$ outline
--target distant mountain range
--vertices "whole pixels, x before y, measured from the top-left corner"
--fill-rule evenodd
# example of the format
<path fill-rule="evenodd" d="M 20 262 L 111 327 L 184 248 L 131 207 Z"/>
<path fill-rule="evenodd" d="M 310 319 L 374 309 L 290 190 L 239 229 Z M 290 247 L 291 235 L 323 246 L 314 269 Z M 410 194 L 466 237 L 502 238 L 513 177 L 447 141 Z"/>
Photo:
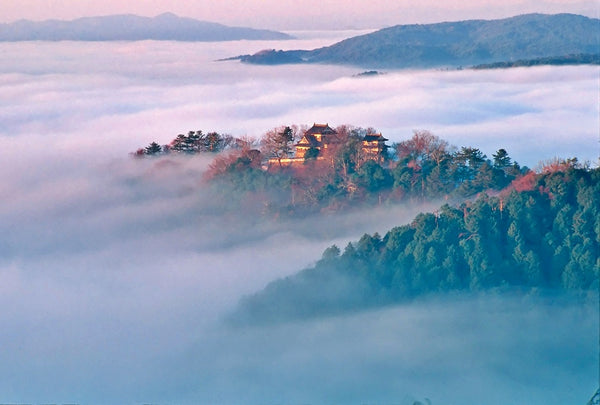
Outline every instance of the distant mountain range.
<path fill-rule="evenodd" d="M 258 64 L 308 63 L 341 64 L 372 68 L 415 68 L 449 66 L 463 66 L 579 54 L 600 54 L 600 20 L 572 14 L 528 14 L 505 19 L 491 20 L 474 20 L 421 25 L 400 25 L 344 40 L 333 45 L 312 50 L 301 50 L 285 51 L 265 50 L 252 55 L 244 55 L 236 58 L 244 62 Z"/>
<path fill-rule="evenodd" d="M 70 21 L 50 20 L 39 22 L 21 20 L 7 24 L 0 24 L 0 41 L 51 41 L 70 40 L 74 41 L 159 40 L 186 41 L 212 41 L 249 40 L 283 40 L 293 38 L 287 34 L 275 31 L 226 26 L 221 24 L 179 17 L 171 13 L 165 13 L 153 18 L 130 15 L 117 15 L 81 18 Z"/>

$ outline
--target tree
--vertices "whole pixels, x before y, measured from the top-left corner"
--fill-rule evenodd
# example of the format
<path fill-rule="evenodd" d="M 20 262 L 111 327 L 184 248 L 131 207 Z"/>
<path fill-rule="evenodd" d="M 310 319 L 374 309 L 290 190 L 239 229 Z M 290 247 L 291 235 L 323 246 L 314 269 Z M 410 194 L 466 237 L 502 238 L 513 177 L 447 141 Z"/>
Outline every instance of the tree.
<path fill-rule="evenodd" d="M 368 160 L 358 169 L 357 174 L 360 184 L 370 192 L 374 192 L 391 187 L 394 181 L 394 180 L 389 171 L 385 169 L 374 160 Z"/>
<path fill-rule="evenodd" d="M 152 142 L 144 150 L 146 155 L 156 155 L 161 153 L 162 152 L 162 148 L 158 143 L 154 142 Z"/>
<path fill-rule="evenodd" d="M 187 150 L 187 140 L 186 136 L 182 134 L 178 134 L 176 138 L 174 139 L 170 145 L 170 150 L 171 150 L 175 152 L 186 152 Z"/>
<path fill-rule="evenodd" d="M 461 187 L 459 191 L 463 194 L 469 194 L 473 192 L 470 182 L 475 179 L 479 169 L 485 162 L 486 157 L 479 149 L 470 147 L 462 147 L 459 151 L 455 152 L 453 158 L 453 169 L 455 180 Z"/>
<path fill-rule="evenodd" d="M 296 138 L 297 127 L 296 129 L 289 126 L 272 129 L 265 134 L 262 139 L 262 150 L 265 155 L 272 158 L 277 158 L 281 167 L 281 159 L 289 157 L 293 152 L 293 144 Z"/>
<path fill-rule="evenodd" d="M 217 156 L 210 165 L 205 175 L 206 179 L 211 179 L 236 172 L 238 172 L 249 169 L 259 170 L 261 161 L 261 152 L 255 149 L 245 148 L 241 149 L 235 149 Z"/>
<path fill-rule="evenodd" d="M 405 194 L 411 194 L 415 192 L 417 183 L 418 184 L 421 180 L 422 182 L 420 168 L 415 167 L 398 165 L 392 170 L 392 174 L 394 178 L 394 183 L 393 187 L 396 191 Z"/>
<path fill-rule="evenodd" d="M 334 244 L 326 249 L 323 253 L 322 256 L 322 261 L 332 261 L 340 256 L 341 252 L 341 250 Z"/>
<path fill-rule="evenodd" d="M 478 148 L 468 147 L 462 147 L 459 151 L 455 153 L 455 161 L 456 161 L 470 169 L 474 173 L 484 162 L 485 164 L 486 155 L 481 152 Z"/>
<path fill-rule="evenodd" d="M 209 132 L 204 138 L 203 146 L 205 151 L 215 153 L 222 151 L 225 145 L 225 139 L 221 135 L 216 132 Z"/>
<path fill-rule="evenodd" d="M 436 136 L 430 132 L 425 130 L 414 131 L 412 138 L 409 140 L 398 143 L 394 145 L 394 148 L 397 156 L 400 161 L 415 161 L 418 165 L 422 165 L 422 162 L 429 160 L 434 161 L 438 166 L 447 155 L 449 144 L 445 141 Z"/>
<path fill-rule="evenodd" d="M 469 184 L 470 185 L 468 194 L 473 194 L 482 191 L 494 188 L 495 184 L 495 173 L 493 168 L 485 161 L 478 169 L 475 176 Z"/>
<path fill-rule="evenodd" d="M 318 157 L 320 152 L 318 148 L 312 147 L 310 147 L 306 152 L 304 156 L 305 161 L 315 160 Z"/>
<path fill-rule="evenodd" d="M 411 139 L 394 145 L 396 155 L 399 160 L 398 166 L 412 168 L 411 190 L 414 194 L 417 190 L 415 187 L 418 183 L 418 190 L 423 199 L 428 188 L 430 194 L 432 194 L 428 182 L 430 174 L 435 171 L 435 177 L 430 179 L 442 187 L 445 182 L 447 161 L 450 159 L 449 144 L 445 141 L 425 130 L 415 131 Z M 400 174 L 398 171 L 395 175 L 397 180 Z"/>
<path fill-rule="evenodd" d="M 494 154 L 492 154 L 493 160 L 493 167 L 499 169 L 504 169 L 510 167 L 512 164 L 511 159 L 508 155 L 507 151 L 504 149 L 500 149 Z"/>
<path fill-rule="evenodd" d="M 345 182 L 349 181 L 350 175 L 354 173 L 360 164 L 362 157 L 362 131 L 359 127 L 358 129 L 352 129 L 346 136 L 342 143 L 336 148 L 334 157 L 333 157 L 335 169 L 337 173 Z"/>
<path fill-rule="evenodd" d="M 185 149 L 184 152 L 192 154 L 202 151 L 202 146 L 205 136 L 200 129 L 200 131 L 189 131 L 187 136 L 184 141 L 185 145 Z"/>

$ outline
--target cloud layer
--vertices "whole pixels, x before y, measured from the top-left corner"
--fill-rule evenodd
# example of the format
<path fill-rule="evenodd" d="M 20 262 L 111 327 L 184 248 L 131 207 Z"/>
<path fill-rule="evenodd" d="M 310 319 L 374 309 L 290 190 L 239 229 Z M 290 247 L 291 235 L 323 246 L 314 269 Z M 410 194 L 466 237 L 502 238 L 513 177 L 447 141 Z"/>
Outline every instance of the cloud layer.
<path fill-rule="evenodd" d="M 200 129 L 255 137 L 280 124 L 343 123 L 376 127 L 394 142 L 410 137 L 413 129 L 425 128 L 459 146 L 476 145 L 489 155 L 502 146 L 521 164 L 531 165 L 556 155 L 597 161 L 597 67 L 534 68 L 505 71 L 393 72 L 374 78 L 353 79 L 356 69 L 327 66 L 261 67 L 213 60 L 266 47 L 315 47 L 333 39 L 310 38 L 291 43 L 178 44 L 153 42 L 104 44 L 50 43 L 0 44 L 4 57 L 0 63 L 0 164 L 0 299 L 1 346 L 0 401 L 103 403 L 107 402 L 246 403 L 404 403 L 429 398 L 435 403 L 477 402 L 484 394 L 491 404 L 523 401 L 537 396 L 541 403 L 583 403 L 594 388 L 594 362 L 597 307 L 588 302 L 568 301 L 559 306 L 547 299 L 480 298 L 426 303 L 340 318 L 265 328 L 230 330 L 220 322 L 240 297 L 314 262 L 332 242 L 342 246 L 366 232 L 384 232 L 432 206 L 375 208 L 368 213 L 322 216 L 298 222 L 273 222 L 228 216 L 200 180 L 209 159 L 134 160 L 128 153 L 155 140 L 165 144 L 179 133 Z"/>
<path fill-rule="evenodd" d="M 324 41 L 308 39 L 296 43 L 260 44 L 241 42 L 222 44 L 181 44 L 154 42 L 106 44 L 45 43 L 1 44 L 6 57 L 0 65 L 0 77 L 3 87 L 1 116 L 3 136 L 29 136 L 31 145 L 42 135 L 47 145 L 69 152 L 120 155 L 155 140 L 165 144 L 178 133 L 193 129 L 211 129 L 232 134 L 258 136 L 274 126 L 292 123 L 328 122 L 333 125 L 348 123 L 379 128 L 392 142 L 410 138 L 413 129 L 428 129 L 458 146 L 473 145 L 489 155 L 503 146 L 521 164 L 535 166 L 539 161 L 557 156 L 597 162 L 598 92 L 597 67 L 548 67 L 485 71 L 462 71 L 390 72 L 384 76 L 357 79 L 350 77 L 358 71 L 353 68 L 325 66 L 286 66 L 274 67 L 243 65 L 237 62 L 213 62 L 218 58 L 255 51 L 267 46 L 310 47 Z"/>

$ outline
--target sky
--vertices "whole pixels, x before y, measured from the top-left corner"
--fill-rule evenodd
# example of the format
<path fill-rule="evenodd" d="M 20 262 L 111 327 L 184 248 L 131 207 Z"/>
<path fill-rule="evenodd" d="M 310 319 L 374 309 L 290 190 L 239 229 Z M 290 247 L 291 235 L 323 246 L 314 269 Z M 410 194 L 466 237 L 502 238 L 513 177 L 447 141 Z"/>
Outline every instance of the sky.
<path fill-rule="evenodd" d="M 112 0 L 99 1 L 93 0 L 0 0 L 0 22 L 10 22 L 20 19 L 40 20 L 51 19 L 73 19 L 78 17 L 128 13 L 149 16 L 170 12 L 183 16 L 226 24 L 280 30 L 321 29 L 368 29 L 408 23 L 427 23 L 467 19 L 491 19 L 507 17 L 525 13 L 558 13 L 567 12 L 596 17 L 600 15 L 600 4 L 595 0 L 472 0 L 465 1 L 409 0 L 394 1 L 384 0 L 374 0 L 367 2 L 360 0 L 248 0 L 244 1 L 230 0 L 215 1 L 205 0 L 182 1 L 164 0 L 132 0 L 128 1 Z"/>

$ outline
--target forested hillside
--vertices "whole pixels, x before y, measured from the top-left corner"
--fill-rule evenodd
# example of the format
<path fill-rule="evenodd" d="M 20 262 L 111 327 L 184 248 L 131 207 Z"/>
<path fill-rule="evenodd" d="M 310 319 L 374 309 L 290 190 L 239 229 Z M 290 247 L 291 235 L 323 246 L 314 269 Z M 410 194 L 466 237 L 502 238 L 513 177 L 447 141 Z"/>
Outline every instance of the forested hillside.
<path fill-rule="evenodd" d="M 437 212 L 419 214 L 411 223 L 393 228 L 383 236 L 366 234 L 356 242 L 348 244 L 342 251 L 335 245 L 328 248 L 314 267 L 303 270 L 293 276 L 272 282 L 263 291 L 243 299 L 233 319 L 242 322 L 268 322 L 326 315 L 400 302 L 428 294 L 455 291 L 479 291 L 491 289 L 546 289 L 554 291 L 598 289 L 600 263 L 600 169 L 585 169 L 568 162 L 546 165 L 538 174 L 531 172 L 515 181 L 509 189 L 495 196 L 485 194 L 458 206 L 443 205 Z"/>
<path fill-rule="evenodd" d="M 397 25 L 368 34 L 350 38 L 329 46 L 312 50 L 273 51 L 262 51 L 253 55 L 245 55 L 238 58 L 245 62 L 259 64 L 310 63 L 344 64 L 373 68 L 396 68 L 449 66 L 453 67 L 575 54 L 597 54 L 600 46 L 600 20 L 572 14 L 545 15 L 541 14 L 528 14 L 497 20 L 474 20 L 429 24 Z"/>
<path fill-rule="evenodd" d="M 484 69 L 500 69 L 516 67 L 528 67 L 546 65 L 552 65 L 556 66 L 567 65 L 580 65 L 585 64 L 596 65 L 600 64 L 600 54 L 573 54 L 561 56 L 547 57 L 529 59 L 524 59 L 512 61 L 499 62 L 488 64 L 483 64 L 472 67 L 477 70 Z"/>
<path fill-rule="evenodd" d="M 266 160 L 286 156 L 302 130 L 297 126 L 276 128 L 267 132 L 259 142 L 239 139 L 213 132 L 191 131 L 186 135 L 180 134 L 169 145 L 161 146 L 154 142 L 136 152 L 135 156 L 165 156 L 173 154 L 191 155 L 203 152 L 215 156 L 205 179 L 212 187 L 217 199 L 222 199 L 223 204 L 235 209 L 244 204 L 247 210 L 249 200 L 264 214 L 295 216 L 317 211 L 335 211 L 373 205 L 390 204 L 405 201 L 429 201 L 433 199 L 460 200 L 486 190 L 502 190 L 513 180 L 527 173 L 529 169 L 513 161 L 505 149 L 499 149 L 490 158 L 477 148 L 469 146 L 458 148 L 427 131 L 415 131 L 412 137 L 385 148 L 375 160 L 364 155 L 361 146 L 365 134 L 376 130 L 342 125 L 337 127 L 338 142 L 322 152 L 307 155 L 303 164 L 292 166 L 281 166 L 275 163 L 265 167 Z M 289 128 L 292 133 L 291 137 L 282 137 L 285 128 Z"/>

